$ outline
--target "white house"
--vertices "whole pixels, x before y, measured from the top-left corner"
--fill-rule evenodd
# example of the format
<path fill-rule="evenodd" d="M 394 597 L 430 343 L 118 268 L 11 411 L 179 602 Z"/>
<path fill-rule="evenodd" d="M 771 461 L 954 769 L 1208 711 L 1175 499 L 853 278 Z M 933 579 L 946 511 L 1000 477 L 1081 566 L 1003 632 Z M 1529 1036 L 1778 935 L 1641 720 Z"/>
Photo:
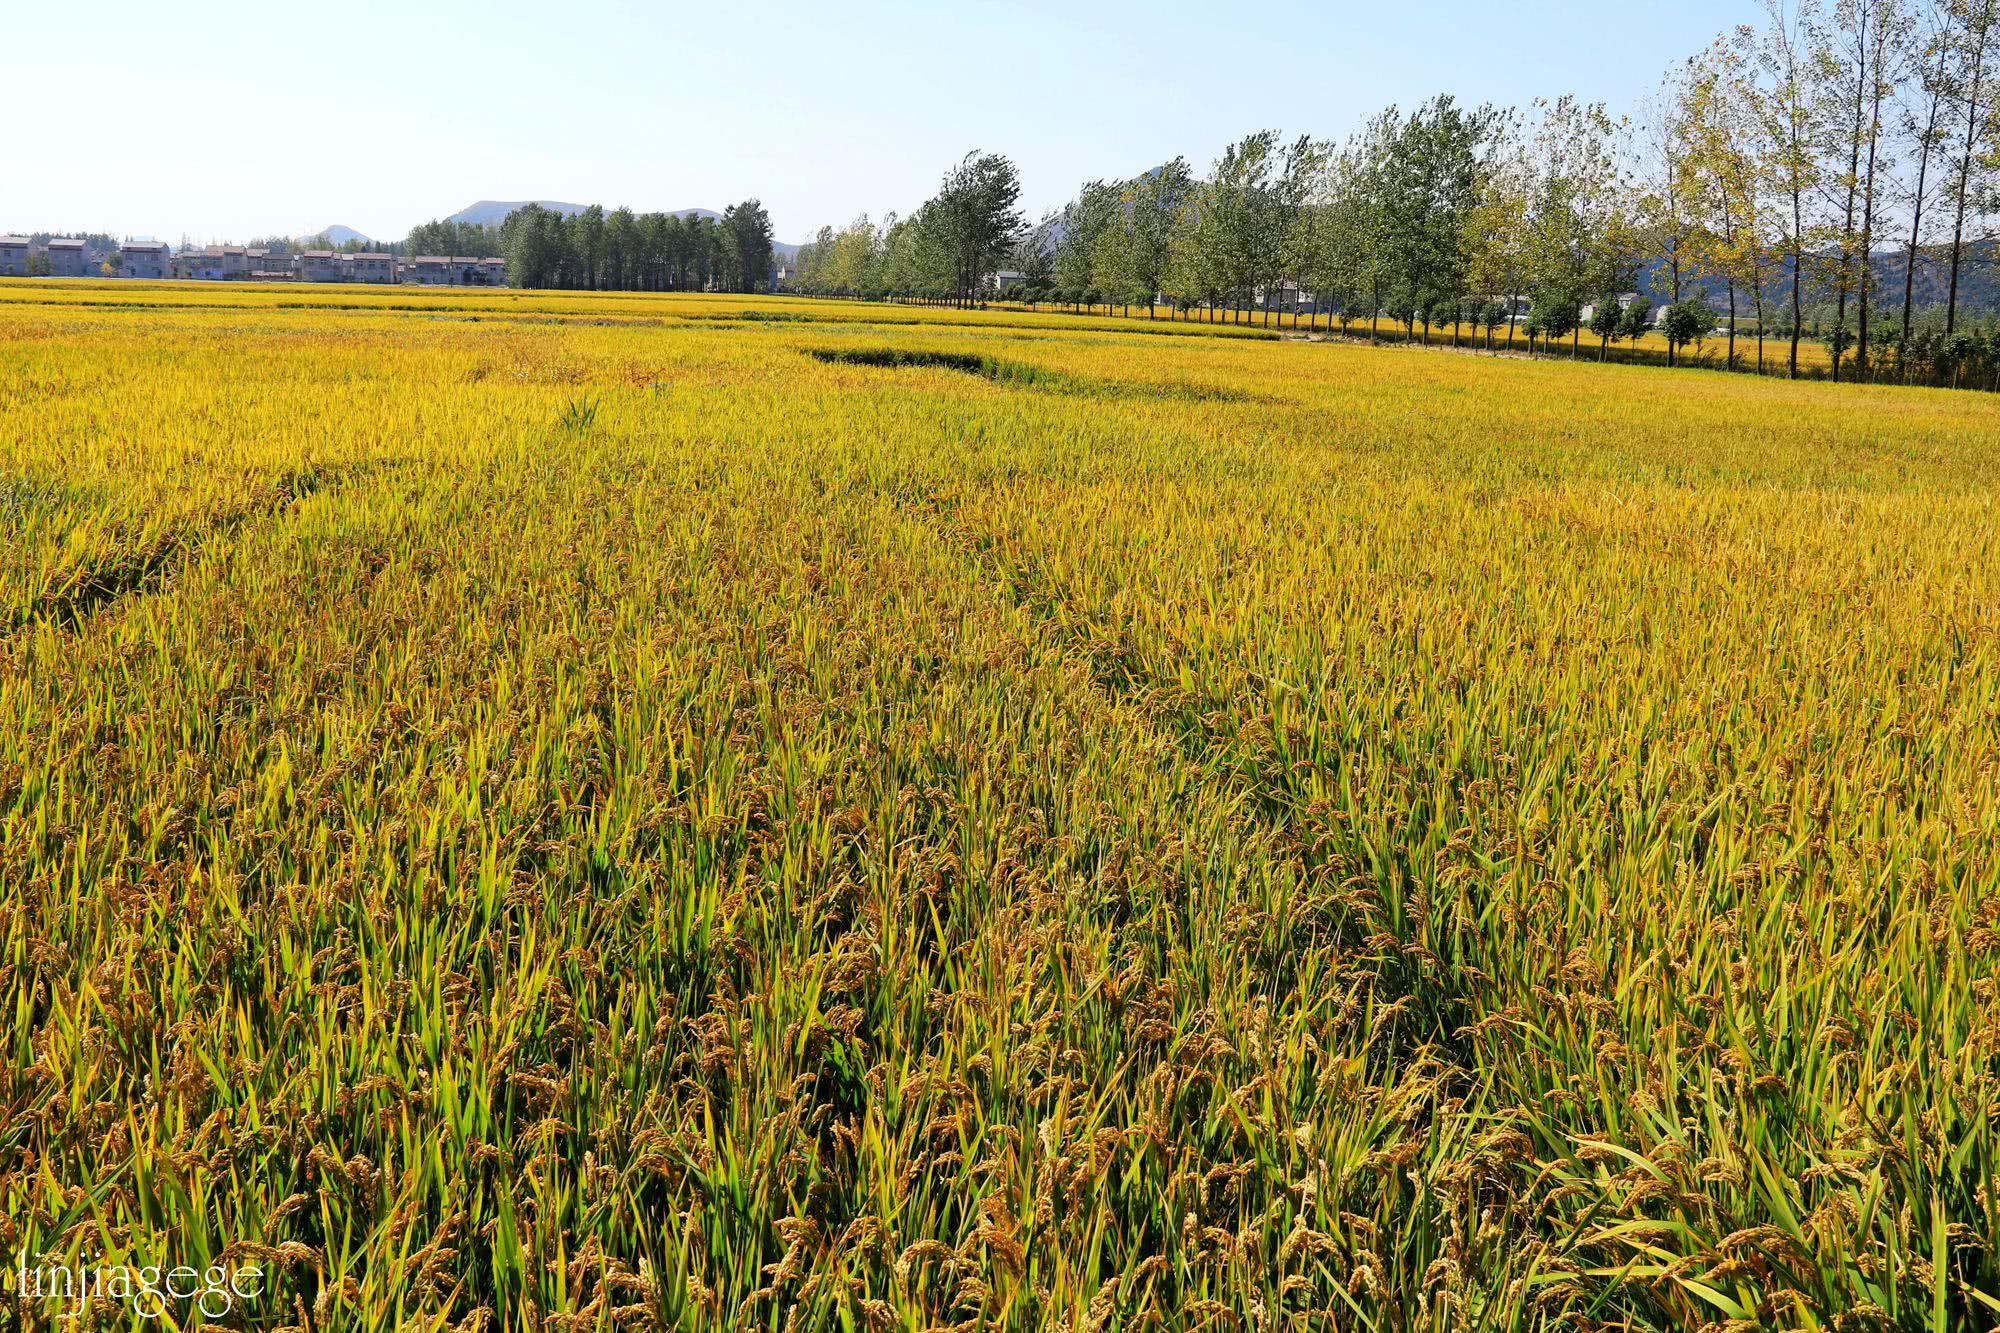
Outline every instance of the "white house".
<path fill-rule="evenodd" d="M 154 241 L 128 241 L 120 247 L 121 264 L 120 273 L 123 277 L 145 279 L 164 279 L 171 274 L 171 254 L 167 244 Z"/>
<path fill-rule="evenodd" d="M 0 235 L 0 276 L 25 276 L 32 243 L 28 237 Z"/>
<path fill-rule="evenodd" d="M 52 277 L 81 277 L 90 276 L 91 268 L 85 240 L 72 238 L 58 238 L 48 241 L 46 248 Z"/>
<path fill-rule="evenodd" d="M 1616 299 L 1621 312 L 1628 309 L 1641 298 L 1638 292 L 1626 292 L 1618 295 Z M 1595 315 L 1596 303 L 1592 302 L 1582 306 L 1579 313 L 1579 320 L 1584 326 L 1588 326 Z"/>

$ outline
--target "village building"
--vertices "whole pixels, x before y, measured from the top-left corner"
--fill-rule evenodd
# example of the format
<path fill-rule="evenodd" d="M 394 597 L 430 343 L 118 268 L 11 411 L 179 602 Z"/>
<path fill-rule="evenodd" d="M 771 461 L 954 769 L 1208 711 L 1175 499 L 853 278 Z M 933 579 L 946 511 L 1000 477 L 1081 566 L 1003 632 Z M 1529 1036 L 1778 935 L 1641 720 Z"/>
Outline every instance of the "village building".
<path fill-rule="evenodd" d="M 403 282 L 425 285 L 450 285 L 450 258 L 441 256 L 417 256 L 405 261 L 401 267 L 400 277 Z"/>
<path fill-rule="evenodd" d="M 1626 292 L 1618 295 L 1616 299 L 1621 312 L 1626 310 L 1642 298 L 1638 292 Z M 1597 303 L 1593 301 L 1582 306 L 1579 312 L 1579 320 L 1583 325 L 1588 326 L 1596 314 Z M 1656 322 L 1659 314 L 1656 310 L 1649 318 L 1649 322 Z"/>
<path fill-rule="evenodd" d="M 173 276 L 206 280 L 243 280 L 249 277 L 251 270 L 249 251 L 242 246 L 210 246 L 199 250 L 184 251 L 174 257 L 172 268 Z"/>
<path fill-rule="evenodd" d="M 287 251 L 281 249 L 259 248 L 249 248 L 246 253 L 248 265 L 247 279 L 254 281 L 290 281 L 296 276 L 296 263 L 294 257 Z"/>
<path fill-rule="evenodd" d="M 58 238 L 48 241 L 46 248 L 51 276 L 65 278 L 91 276 L 92 268 L 86 240 L 71 238 Z"/>
<path fill-rule="evenodd" d="M 386 252 L 312 250 L 297 254 L 284 248 L 219 245 L 174 250 L 167 242 L 131 240 L 110 254 L 94 249 L 85 238 L 58 238 L 39 245 L 29 236 L 0 235 L 0 276 L 27 276 L 33 268 L 60 277 L 96 276 L 105 272 L 105 261 L 115 259 L 116 276 L 145 280 L 182 279 L 213 281 L 288 281 L 392 284 L 401 281 L 427 285 L 502 287 L 508 279 L 505 259 L 491 256 L 423 256 L 405 260 Z"/>
<path fill-rule="evenodd" d="M 306 250 L 300 257 L 297 272 L 298 278 L 308 282 L 342 282 L 342 255 L 338 252 L 326 250 Z"/>
<path fill-rule="evenodd" d="M 499 286 L 505 283 L 505 259 L 458 256 L 416 256 L 400 264 L 400 280 L 407 283 L 436 286 Z"/>
<path fill-rule="evenodd" d="M 386 253 L 309 250 L 300 255 L 295 277 L 308 282 L 355 282 L 389 284 L 395 282 L 397 265 L 394 256 Z"/>
<path fill-rule="evenodd" d="M 158 280 L 171 276 L 172 270 L 170 247 L 163 242 L 145 241 L 128 241 L 120 247 L 120 275 L 129 278 Z"/>
<path fill-rule="evenodd" d="M 394 256 L 387 253 L 357 252 L 345 256 L 347 277 L 343 280 L 365 283 L 393 283 L 396 279 L 396 264 Z"/>

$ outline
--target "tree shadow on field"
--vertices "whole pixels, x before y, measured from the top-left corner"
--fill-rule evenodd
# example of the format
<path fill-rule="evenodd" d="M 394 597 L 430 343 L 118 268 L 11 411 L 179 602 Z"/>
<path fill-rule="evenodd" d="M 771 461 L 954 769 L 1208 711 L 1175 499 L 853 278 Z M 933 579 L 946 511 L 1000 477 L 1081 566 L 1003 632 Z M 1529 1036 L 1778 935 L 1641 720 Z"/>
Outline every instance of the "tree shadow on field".
<path fill-rule="evenodd" d="M 805 348 L 805 354 L 826 364 L 894 370 L 942 369 L 978 377 L 1002 385 L 1038 392 L 1088 398 L 1165 402 L 1256 402 L 1274 401 L 1247 391 L 1205 384 L 1098 380 L 1067 374 L 1024 363 L 1005 360 L 978 353 L 886 347 L 867 348 Z"/>

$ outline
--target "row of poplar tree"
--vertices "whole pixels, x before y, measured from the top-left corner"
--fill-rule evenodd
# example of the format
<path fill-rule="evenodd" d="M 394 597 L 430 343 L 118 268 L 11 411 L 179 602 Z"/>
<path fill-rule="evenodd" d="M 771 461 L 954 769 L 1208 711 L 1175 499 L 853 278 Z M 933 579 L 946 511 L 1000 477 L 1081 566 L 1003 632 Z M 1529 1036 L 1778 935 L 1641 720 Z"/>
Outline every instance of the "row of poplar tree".
<path fill-rule="evenodd" d="M 506 259 L 510 286 L 594 290 L 665 291 L 710 290 L 746 292 L 766 289 L 773 270 L 774 250 L 770 217 L 757 199 L 730 206 L 719 218 L 698 213 L 636 213 L 625 207 L 608 211 L 596 205 L 568 215 L 532 204 L 514 210 L 485 242 L 486 249 L 453 248 L 440 253 L 492 253 L 496 248 Z M 477 238 L 449 237 L 453 247 L 465 247 Z M 453 224 L 425 224 L 432 229 Z"/>
<path fill-rule="evenodd" d="M 792 285 L 807 292 L 968 300 L 1005 273 L 1027 299 L 1087 300 L 1238 319 L 1301 309 L 1367 321 L 1513 323 L 1518 312 L 1545 336 L 1570 335 L 1588 309 L 1606 340 L 1634 322 L 1617 299 L 1646 287 L 1668 307 L 1662 324 L 1676 343 L 1725 328 L 1733 367 L 1739 334 L 1784 339 L 1784 368 L 1797 375 L 1801 338 L 1824 338 L 1838 379 L 1908 369 L 1915 349 L 1935 372 L 1994 340 L 1967 320 L 1970 270 L 1985 254 L 2000 195 L 2000 0 L 1766 0 L 1760 15 L 1669 70 L 1658 92 L 1629 119 L 1566 96 L 1519 111 L 1435 98 L 1409 113 L 1390 107 L 1342 143 L 1261 131 L 1229 146 L 1202 177 L 1181 157 L 1129 181 L 1090 181 L 1066 207 L 1028 228 L 1013 207 L 1019 184 L 1004 157 L 971 157 L 911 216 L 825 229 L 800 253 Z M 973 166 L 1001 191 L 967 189 Z"/>

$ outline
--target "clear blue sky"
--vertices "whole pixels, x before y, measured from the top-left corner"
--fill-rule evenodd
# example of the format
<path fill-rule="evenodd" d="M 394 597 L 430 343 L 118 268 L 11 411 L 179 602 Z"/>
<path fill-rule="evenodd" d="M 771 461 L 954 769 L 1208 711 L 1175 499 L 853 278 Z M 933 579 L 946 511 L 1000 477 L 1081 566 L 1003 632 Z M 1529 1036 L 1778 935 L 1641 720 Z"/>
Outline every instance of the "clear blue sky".
<path fill-rule="evenodd" d="M 1225 142 L 1259 127 L 1342 137 L 1377 108 L 1450 90 L 1463 100 L 1517 103 L 1568 91 L 1630 111 L 1671 61 L 1696 52 L 1724 28 L 1759 17 L 1755 0 L 1439 0 L 1407 4 L 956 1 L 937 3 L 691 3 L 368 0 L 328 7 L 109 0 L 86 6 L 21 0 L 0 27 L 0 230 L 85 229 L 209 241 L 346 224 L 385 239 L 479 199 L 547 198 L 649 209 L 711 206 L 760 195 L 782 240 L 805 240 L 821 224 L 918 204 L 947 165 L 971 147 L 1008 152 L 1021 167 L 1030 212 L 1060 204 L 1083 178 L 1134 174 L 1179 152 L 1203 169 Z"/>

